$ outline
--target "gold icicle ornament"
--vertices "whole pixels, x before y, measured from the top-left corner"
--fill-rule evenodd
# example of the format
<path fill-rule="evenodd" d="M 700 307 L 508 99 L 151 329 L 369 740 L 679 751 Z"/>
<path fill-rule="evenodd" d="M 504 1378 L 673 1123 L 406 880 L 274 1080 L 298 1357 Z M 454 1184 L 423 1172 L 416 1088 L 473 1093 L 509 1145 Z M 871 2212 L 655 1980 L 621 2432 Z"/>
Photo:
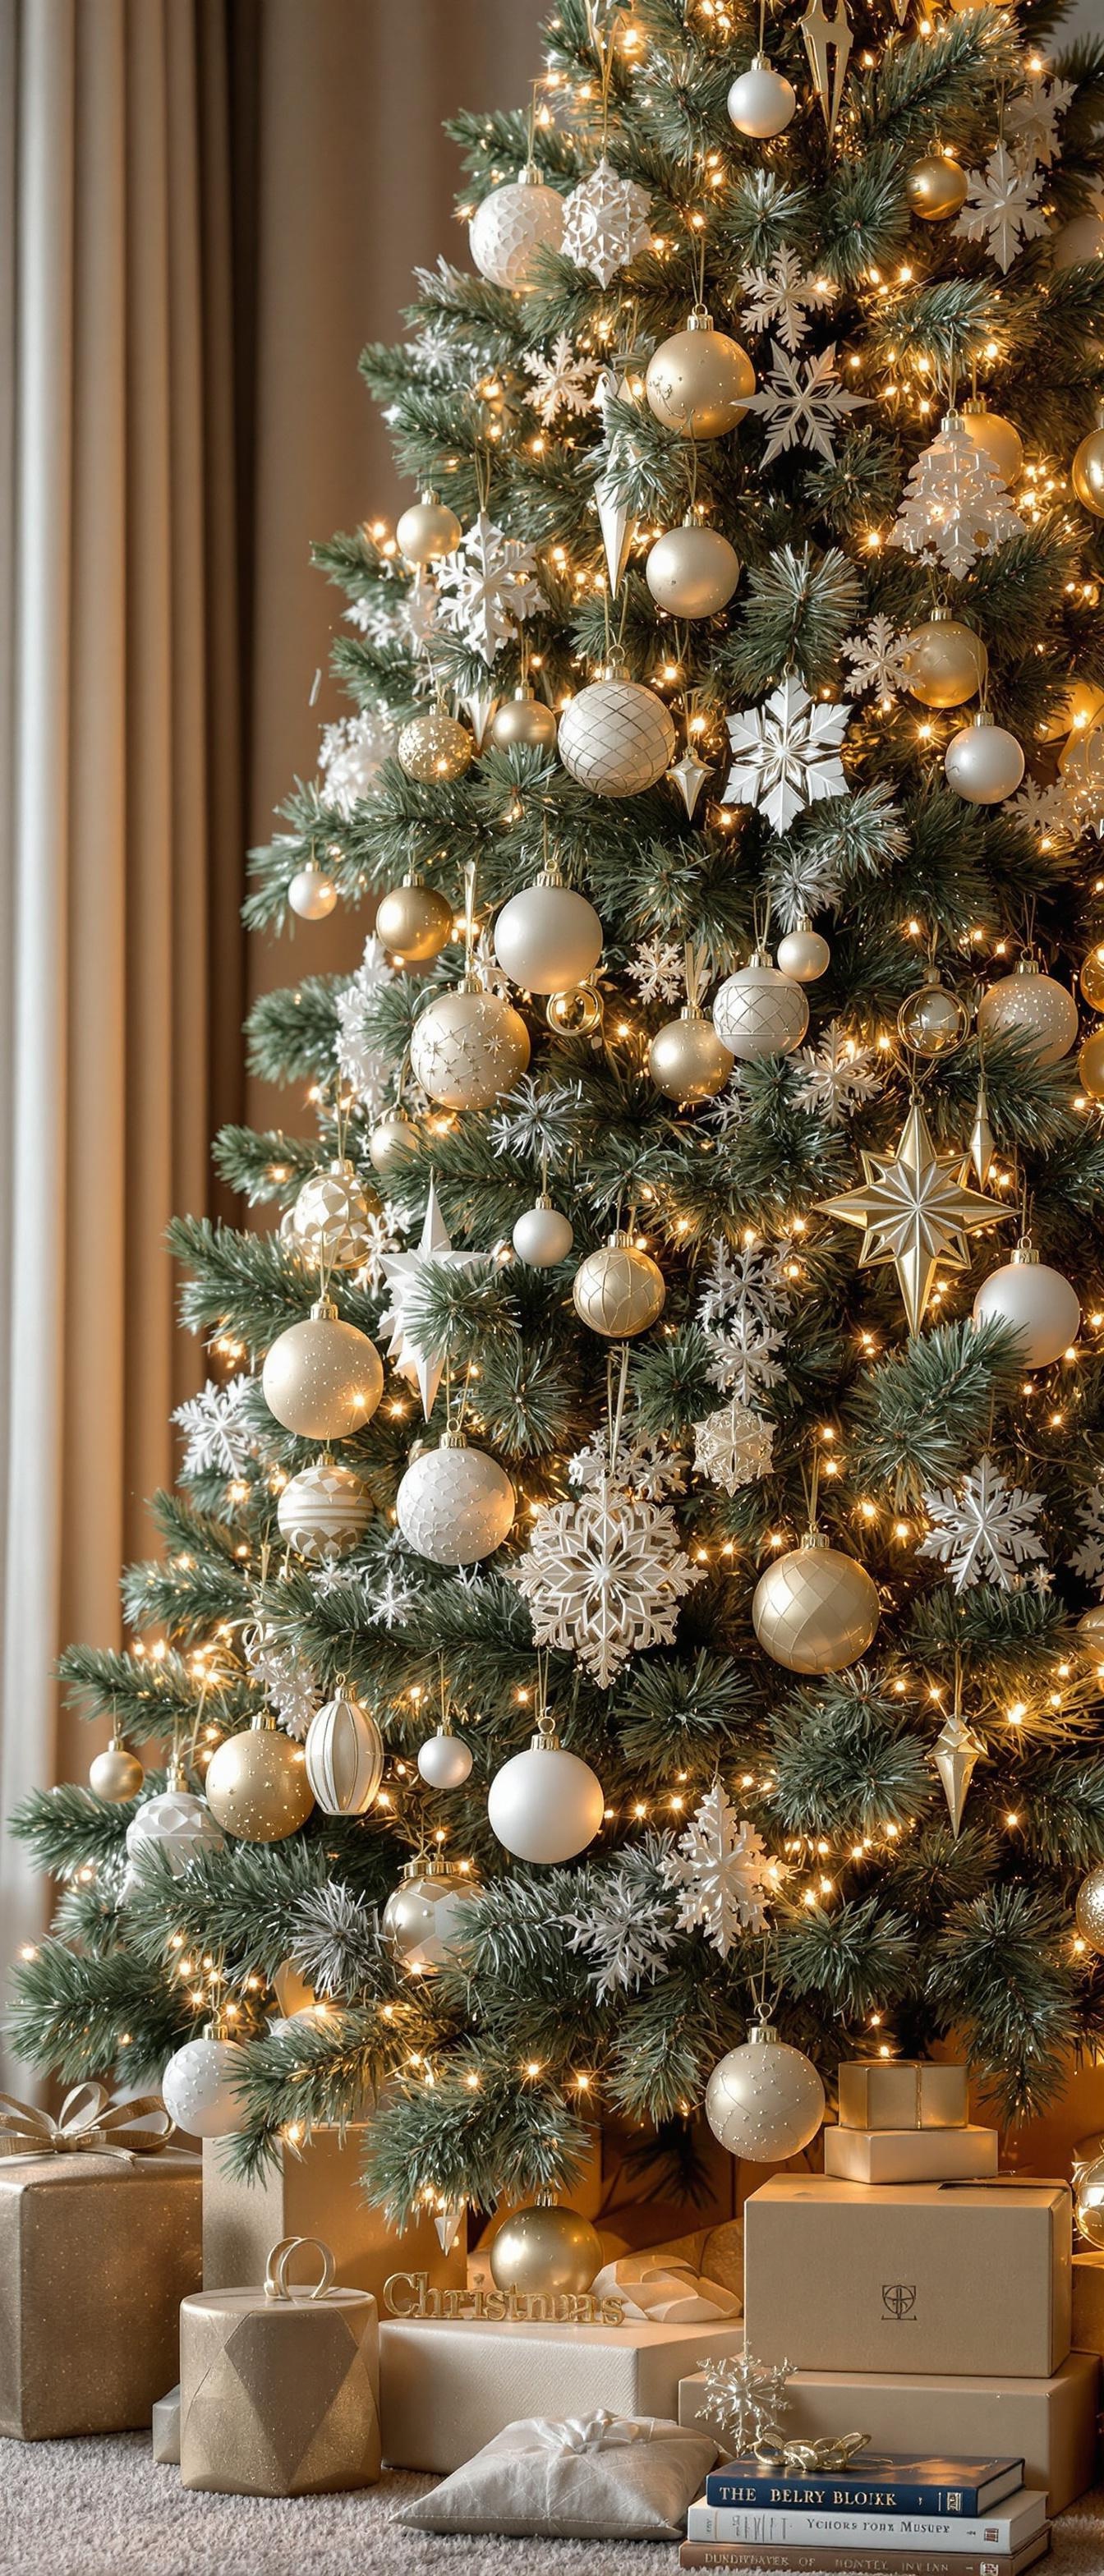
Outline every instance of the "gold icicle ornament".
<path fill-rule="evenodd" d="M 958 1838 L 971 1780 L 978 1763 L 987 1758 L 985 1745 L 971 1729 L 956 1708 L 946 1719 L 937 1738 L 930 1757 L 939 1776 L 947 1802 L 954 1838 Z"/>
<path fill-rule="evenodd" d="M 833 137 L 839 116 L 848 64 L 853 44 L 853 33 L 847 11 L 846 0 L 837 0 L 835 17 L 829 18 L 822 0 L 810 0 L 810 5 L 799 23 L 810 64 L 815 92 L 821 102 L 829 137 Z"/>

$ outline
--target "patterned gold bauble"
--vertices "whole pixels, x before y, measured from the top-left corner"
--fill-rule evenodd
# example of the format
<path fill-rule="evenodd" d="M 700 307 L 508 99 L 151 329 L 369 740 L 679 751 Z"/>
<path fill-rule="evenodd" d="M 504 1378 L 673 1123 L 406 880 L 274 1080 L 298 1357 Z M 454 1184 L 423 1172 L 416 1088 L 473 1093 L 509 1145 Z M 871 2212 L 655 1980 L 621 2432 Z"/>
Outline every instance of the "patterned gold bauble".
<path fill-rule="evenodd" d="M 1079 444 L 1072 459 L 1071 480 L 1076 497 L 1093 515 L 1104 516 L 1104 416 L 1095 427 Z"/>
<path fill-rule="evenodd" d="M 713 328 L 710 313 L 701 306 L 692 313 L 685 329 L 662 342 L 649 360 L 645 381 L 648 404 L 658 421 L 681 436 L 709 441 L 731 430 L 743 416 L 755 388 L 754 368 L 740 343 Z"/>
<path fill-rule="evenodd" d="M 627 1233 L 618 1230 L 601 1246 L 587 1255 L 573 1279 L 573 1302 L 579 1318 L 593 1330 L 611 1339 L 631 1338 L 651 1327 L 664 1307 L 666 1292 L 662 1271 L 650 1256 L 636 1247 Z"/>
<path fill-rule="evenodd" d="M 752 1600 L 752 1621 L 760 1644 L 773 1659 L 791 1671 L 811 1675 L 839 1671 L 855 1663 L 868 1649 L 879 1625 L 880 1609 L 876 1587 L 863 1565 L 830 1546 L 824 1532 L 807 1531 L 799 1548 L 776 1558 L 759 1578 Z"/>
<path fill-rule="evenodd" d="M 983 1039 L 1009 1035 L 1020 1040 L 1040 1066 L 1048 1066 L 1061 1060 L 1078 1040 L 1078 1011 L 1070 989 L 1042 972 L 1035 958 L 1020 959 L 1012 975 L 1003 977 L 986 990 L 978 1010 L 978 1030 Z"/>
<path fill-rule="evenodd" d="M 988 657 L 985 643 L 971 628 L 939 611 L 908 634 L 900 657 L 907 690 L 923 704 L 935 708 L 952 708 L 964 703 L 975 694 L 987 675 Z"/>
<path fill-rule="evenodd" d="M 291 1479 L 280 1495 L 276 1514 L 281 1535 L 296 1552 L 310 1562 L 322 1562 L 353 1547 L 366 1528 L 372 1512 L 366 1489 L 352 1470 L 326 1456 Z"/>
<path fill-rule="evenodd" d="M 557 737 L 557 720 L 554 710 L 527 688 L 519 688 L 512 697 L 497 708 L 490 726 L 491 738 L 497 748 L 523 747 L 544 750 L 554 747 Z"/>
<path fill-rule="evenodd" d="M 490 2270 L 497 2290 L 532 2296 L 568 2296 L 588 2290 L 603 2262 L 601 2240 L 590 2222 L 571 2209 L 554 2205 L 537 2205 L 520 2209 L 503 2219 L 491 2238 L 489 2249 Z"/>
<path fill-rule="evenodd" d="M 460 521 L 449 507 L 435 501 L 430 493 L 423 493 L 419 501 L 409 506 L 400 516 L 396 526 L 396 539 L 400 550 L 407 561 L 422 566 L 437 558 L 450 553 L 458 546 L 462 533 Z"/>
<path fill-rule="evenodd" d="M 141 1787 L 145 1776 L 141 1761 L 114 1735 L 108 1746 L 93 1758 L 89 1771 L 89 1785 L 97 1796 L 111 1803 L 123 1803 L 133 1798 Z"/>
<path fill-rule="evenodd" d="M 471 733 L 443 709 L 434 709 L 412 719 L 399 731 L 397 756 L 404 773 L 416 783 L 432 784 L 453 782 L 464 775 L 471 763 L 475 748 Z"/>
<path fill-rule="evenodd" d="M 524 1020 L 505 998 L 483 987 L 475 977 L 466 977 L 459 987 L 435 997 L 414 1024 L 409 1056 L 414 1076 L 432 1100 L 447 1108 L 472 1111 L 486 1109 L 512 1089 L 529 1064 L 530 1042 Z"/>
<path fill-rule="evenodd" d="M 1023 462 L 1023 442 L 1015 425 L 1000 415 L 990 412 L 982 398 L 976 397 L 963 402 L 961 409 L 962 424 L 975 447 L 987 456 L 1005 483 L 1011 485 L 1020 473 Z"/>
<path fill-rule="evenodd" d="M 371 1247 L 367 1201 L 351 1162 L 335 1159 L 327 1171 L 312 1173 L 302 1184 L 291 1213 L 291 1237 L 308 1263 L 323 1269 L 358 1269 L 367 1258 Z"/>
<path fill-rule="evenodd" d="M 911 211 L 923 220 L 930 222 L 944 221 L 958 213 L 964 205 L 968 189 L 968 176 L 958 163 L 941 153 L 933 153 L 925 156 L 910 168 L 906 178 L 906 193 Z"/>
<path fill-rule="evenodd" d="M 687 1006 L 678 1018 L 664 1025 L 652 1039 L 649 1050 L 649 1072 L 659 1091 L 678 1103 L 692 1104 L 715 1096 L 723 1089 L 733 1069 L 734 1058 L 718 1036 L 711 1020 L 702 1010 Z"/>
<path fill-rule="evenodd" d="M 388 1897 L 381 1916 L 381 1933 L 392 1956 L 412 1975 L 432 1974 L 448 1963 L 463 1933 L 465 1910 L 479 1884 L 473 1873 L 439 1857 L 405 1863 L 399 1884 Z"/>
<path fill-rule="evenodd" d="M 1097 1863 L 1083 1881 L 1076 1898 L 1075 1915 L 1078 1932 L 1088 1947 L 1099 1955 L 1104 1955 L 1104 1863 Z"/>
<path fill-rule="evenodd" d="M 944 987 L 937 977 L 932 977 L 902 1002 L 897 1014 L 897 1029 L 902 1042 L 925 1060 L 934 1060 L 953 1051 L 962 1044 L 969 1030 L 970 1016 L 968 1008 L 958 995 Z"/>
<path fill-rule="evenodd" d="M 383 1391 L 383 1368 L 374 1345 L 359 1329 L 341 1320 L 331 1299 L 322 1298 L 312 1307 L 310 1317 L 284 1331 L 268 1351 L 261 1381 L 267 1405 L 282 1426 L 300 1437 L 323 1440 L 348 1439 L 373 1416 Z"/>
<path fill-rule="evenodd" d="M 385 1114 L 371 1131 L 368 1148 L 373 1167 L 383 1179 L 395 1176 L 417 1149 L 419 1139 L 416 1125 L 402 1111 L 394 1110 Z"/>
<path fill-rule="evenodd" d="M 277 1727 L 270 1713 L 258 1714 L 249 1730 L 226 1739 L 215 1751 L 207 1770 L 206 1797 L 212 1814 L 220 1826 L 243 1840 L 265 1843 L 283 1839 L 297 1830 L 311 1813 L 314 1801 L 307 1775 L 304 1750 Z"/>
<path fill-rule="evenodd" d="M 1091 1009 L 1104 1012 L 1104 944 L 1098 944 L 1091 949 L 1080 970 L 1079 982 L 1083 998 Z"/>
<path fill-rule="evenodd" d="M 1082 1088 L 1091 1098 L 1104 1101 L 1104 1031 L 1096 1031 L 1081 1046 L 1078 1058 L 1078 1077 Z"/>
<path fill-rule="evenodd" d="M 732 598 L 740 577 L 740 562 L 732 545 L 720 530 L 690 522 L 662 534 L 651 547 L 645 563 L 646 581 L 656 605 L 673 617 L 691 619 L 710 617 L 724 608 Z"/>
<path fill-rule="evenodd" d="M 440 892 L 428 886 L 419 877 L 410 877 L 381 896 L 376 915 L 375 935 L 390 952 L 404 963 L 425 963 L 439 955 L 451 936 L 453 924 L 452 907 Z"/>

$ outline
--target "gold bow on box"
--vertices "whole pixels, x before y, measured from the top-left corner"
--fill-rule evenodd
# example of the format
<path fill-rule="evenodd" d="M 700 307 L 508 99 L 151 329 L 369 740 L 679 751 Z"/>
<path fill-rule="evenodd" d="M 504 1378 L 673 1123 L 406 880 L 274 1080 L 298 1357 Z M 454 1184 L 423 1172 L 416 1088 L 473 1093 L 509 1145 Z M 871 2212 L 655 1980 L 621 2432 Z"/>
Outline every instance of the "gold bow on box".
<path fill-rule="evenodd" d="M 0 2093 L 0 2161 L 10 2163 L 76 2153 L 106 2155 L 121 2159 L 162 2153 L 175 2133 L 175 2124 L 159 2095 L 153 2093 L 126 2100 L 115 2099 L 102 2084 L 90 2081 L 73 2088 L 64 2098 L 58 2118 L 7 2093 Z M 140 2127 L 139 2122 L 155 2117 L 161 2125 L 156 2129 Z"/>

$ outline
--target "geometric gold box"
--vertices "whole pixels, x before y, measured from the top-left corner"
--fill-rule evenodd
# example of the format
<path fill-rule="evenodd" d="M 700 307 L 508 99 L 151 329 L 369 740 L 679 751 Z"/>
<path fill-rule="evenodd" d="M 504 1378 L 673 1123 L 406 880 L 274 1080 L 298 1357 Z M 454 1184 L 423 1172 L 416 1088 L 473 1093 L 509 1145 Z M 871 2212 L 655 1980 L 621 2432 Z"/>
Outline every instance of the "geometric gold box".
<path fill-rule="evenodd" d="M 380 2475 L 378 2340 L 376 2303 L 366 2292 L 328 2287 L 320 2296 L 297 2284 L 275 2299 L 256 2287 L 200 2292 L 181 2304 L 181 2481 L 185 2487 L 229 2494 L 287 2496 L 348 2490 L 373 2483 Z"/>
<path fill-rule="evenodd" d="M 271 2246 L 290 2236 L 320 2237 L 332 2250 L 337 2283 L 372 2293 L 381 2306 L 384 2283 L 395 2270 L 425 2270 L 432 2286 L 461 2288 L 466 2281 L 466 2226 L 462 2222 L 456 2246 L 444 2255 L 431 2213 L 418 2218 L 399 2235 L 364 2198 L 360 2172 L 366 2127 L 355 2124 L 341 2134 L 336 2127 L 317 2126 L 297 2153 L 287 2143 L 278 2143 L 278 2161 L 250 2182 L 236 2178 L 226 2170 L 227 2141 L 206 2140 L 203 2149 L 203 2281 L 205 2289 L 263 2283 Z"/>

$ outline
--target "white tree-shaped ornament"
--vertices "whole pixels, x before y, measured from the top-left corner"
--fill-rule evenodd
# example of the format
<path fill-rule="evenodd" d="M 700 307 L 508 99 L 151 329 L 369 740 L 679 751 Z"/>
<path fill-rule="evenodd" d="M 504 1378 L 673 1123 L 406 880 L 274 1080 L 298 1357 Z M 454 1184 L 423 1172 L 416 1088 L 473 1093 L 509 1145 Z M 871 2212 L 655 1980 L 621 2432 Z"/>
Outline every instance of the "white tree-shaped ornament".
<path fill-rule="evenodd" d="M 543 1507 L 535 1514 L 529 1548 L 515 1577 L 530 1610 L 536 1644 L 571 1652 L 605 1689 L 633 1653 L 673 1640 L 680 1600 L 704 1575 L 684 1554 L 670 1506 L 642 1500 L 613 1486 L 607 1478 L 577 1499 Z"/>
<path fill-rule="evenodd" d="M 969 573 L 979 554 L 1025 531 L 1023 522 L 1010 504 L 1006 485 L 985 451 L 972 440 L 960 414 L 947 413 L 937 436 L 914 463 L 889 541 L 911 555 L 934 560 L 959 579 Z"/>
<path fill-rule="evenodd" d="M 533 577 L 537 560 L 532 546 L 508 536 L 482 510 L 453 553 L 443 559 L 438 598 L 438 620 L 458 634 L 490 666 L 516 626 L 540 606 L 542 594 Z"/>
<path fill-rule="evenodd" d="M 836 370 L 834 345 L 811 357 L 794 356 L 776 342 L 773 347 L 771 373 L 749 399 L 747 408 L 759 414 L 768 424 L 769 436 L 761 461 L 764 467 L 797 445 L 806 447 L 830 463 L 835 457 L 834 439 L 842 421 L 856 409 L 867 406 L 868 399 L 844 387 Z"/>
<path fill-rule="evenodd" d="M 763 705 L 728 716 L 727 724 L 734 757 L 721 802 L 758 807 L 777 832 L 785 832 L 797 815 L 818 801 L 848 793 L 847 781 L 839 753 L 851 716 L 847 706 L 812 701 L 799 680 L 790 673 Z"/>
<path fill-rule="evenodd" d="M 1045 1546 L 1036 1524 L 1045 1498 L 1013 1484 L 985 1454 L 957 1486 L 924 1493 L 924 1508 L 933 1526 L 918 1546 L 917 1555 L 938 1560 L 952 1576 L 957 1593 L 983 1581 L 1009 1590 L 1017 1577 L 1045 1563 Z"/>
<path fill-rule="evenodd" d="M 577 266 L 593 274 L 604 291 L 618 271 L 628 266 L 651 243 L 649 191 L 616 173 L 604 153 L 592 172 L 565 199 L 562 250 Z"/>
<path fill-rule="evenodd" d="M 722 1958 L 726 1958 L 744 1930 L 763 1931 L 767 1921 L 767 1909 L 785 1874 L 782 1865 L 771 1857 L 753 1825 L 739 1818 L 719 1778 L 700 1802 L 678 1844 L 662 1865 L 664 1877 L 679 1899 L 679 1928 L 689 1930 L 699 1926 Z"/>

